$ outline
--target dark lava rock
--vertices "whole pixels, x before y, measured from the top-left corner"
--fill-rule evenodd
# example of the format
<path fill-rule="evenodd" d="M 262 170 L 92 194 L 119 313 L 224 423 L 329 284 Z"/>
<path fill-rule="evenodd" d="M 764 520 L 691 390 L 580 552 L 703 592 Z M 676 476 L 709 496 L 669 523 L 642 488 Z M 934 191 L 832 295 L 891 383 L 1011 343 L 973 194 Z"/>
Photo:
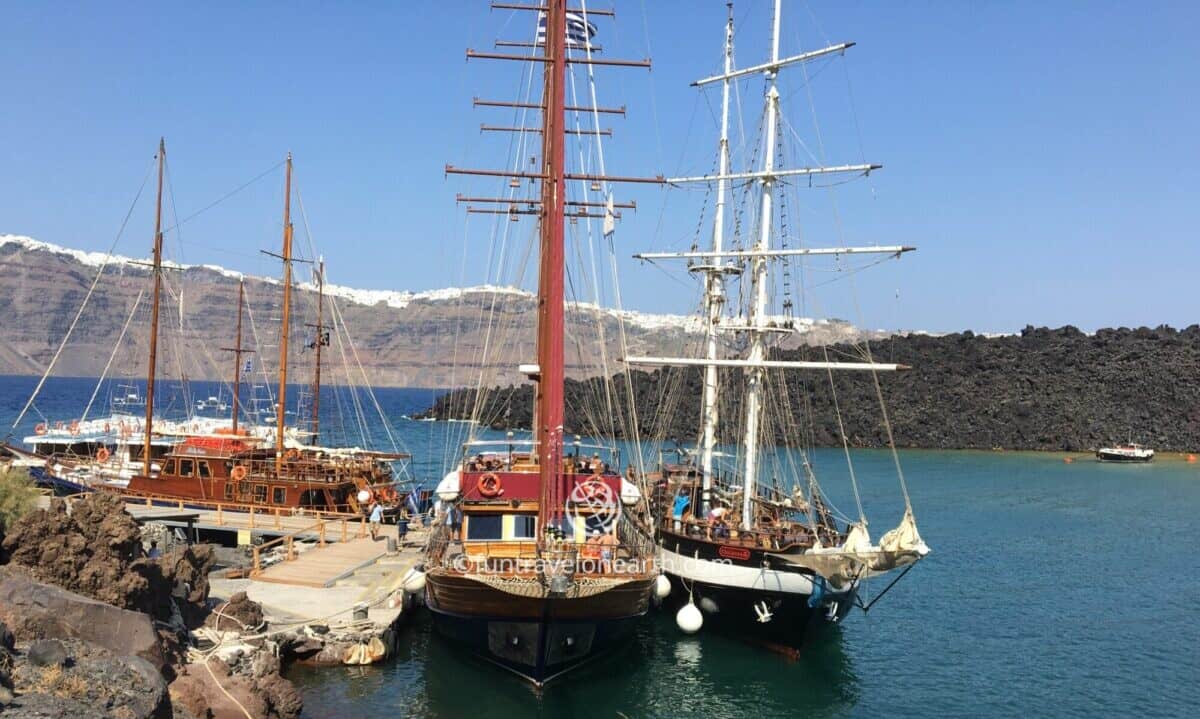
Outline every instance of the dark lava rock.
<path fill-rule="evenodd" d="M 10 627 L 17 638 L 23 641 L 42 639 L 82 639 L 120 655 L 140 656 L 161 669 L 167 664 L 155 626 L 148 615 L 118 608 L 32 579 L 19 568 L 3 567 L 0 571 L 0 620 Z"/>
<path fill-rule="evenodd" d="M 40 666 L 31 661 L 19 661 L 14 671 L 16 696 L 5 710 L 4 718 L 60 717 L 74 719 L 81 717 L 100 717 L 115 719 L 170 719 L 172 713 L 165 680 L 153 665 L 140 658 L 121 656 L 88 642 L 77 640 L 65 640 L 65 650 L 74 660 L 67 666 Z"/>
<path fill-rule="evenodd" d="M 37 579 L 121 608 L 142 612 L 160 621 L 170 622 L 177 606 L 189 628 L 199 626 L 207 612 L 208 574 L 215 560 L 211 547 L 204 545 L 187 547 L 169 553 L 158 559 L 141 558 L 140 528 L 124 510 L 124 503 L 118 496 L 96 492 L 74 504 L 70 514 L 63 500 L 53 500 L 49 508 L 31 512 L 13 525 L 2 543 L 12 564 L 22 567 Z"/>
<path fill-rule="evenodd" d="M 34 641 L 25 652 L 26 660 L 35 667 L 63 667 L 67 666 L 69 658 L 65 647 L 61 641 L 51 639 Z"/>
<path fill-rule="evenodd" d="M 249 599 L 245 592 L 238 592 L 231 596 L 228 602 L 217 606 L 205 621 L 206 625 L 221 630 L 254 630 L 262 624 L 264 619 L 261 605 Z"/>
<path fill-rule="evenodd" d="M 881 394 L 899 447 L 949 449 L 1023 449 L 1065 451 L 1086 450 L 1131 438 L 1164 451 L 1191 451 L 1200 446 L 1200 325 L 1178 330 L 1169 327 L 1105 329 L 1089 336 L 1070 326 L 1057 329 L 1027 327 L 1017 336 L 984 337 L 973 333 L 895 336 L 869 343 L 873 361 L 910 365 L 911 371 L 880 373 L 878 394 L 872 375 L 855 372 L 835 373 L 833 385 L 822 373 L 788 372 L 772 386 L 784 417 L 772 423 L 777 443 L 792 445 L 841 446 L 837 408 L 845 427 L 846 441 L 853 447 L 886 447 L 887 435 L 880 407 Z M 698 368 L 632 372 L 633 404 L 638 408 L 642 437 L 693 442 L 697 435 L 702 378 Z M 492 427 L 531 428 L 532 386 L 497 387 L 485 392 L 479 416 L 496 418 Z M 570 433 L 624 436 L 621 426 L 593 428 L 584 411 L 605 395 L 599 379 L 580 382 L 567 380 L 565 429 Z M 722 442 L 737 441 L 743 381 L 738 371 L 722 371 Z M 474 408 L 474 392 L 461 390 L 442 395 L 421 417 L 465 419 Z M 773 353 L 774 360 L 822 360 L 822 349 L 808 347 Z M 864 345 L 830 346 L 829 359 L 865 360 Z M 614 402 L 630 405 L 623 377 L 613 383 Z"/>
<path fill-rule="evenodd" d="M 13 650 L 15 643 L 15 639 L 13 634 L 5 622 L 0 621 L 0 649 L 9 650 Z"/>

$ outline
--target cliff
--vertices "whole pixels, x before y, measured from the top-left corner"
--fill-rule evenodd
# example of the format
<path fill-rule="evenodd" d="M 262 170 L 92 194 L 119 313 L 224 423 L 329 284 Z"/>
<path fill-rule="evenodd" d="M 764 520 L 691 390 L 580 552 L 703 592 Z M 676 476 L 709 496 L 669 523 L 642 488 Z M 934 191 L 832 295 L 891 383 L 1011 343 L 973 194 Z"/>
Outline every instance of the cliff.
<path fill-rule="evenodd" d="M 911 371 L 879 374 L 880 386 L 898 446 L 909 448 L 993 448 L 1076 451 L 1132 439 L 1165 451 L 1189 451 L 1200 447 L 1200 325 L 1177 330 L 1168 327 L 1104 329 L 1089 336 L 1072 327 L 1053 329 L 1028 327 L 1017 336 L 986 337 L 967 332 L 942 336 L 908 335 L 871 342 L 874 360 L 911 365 Z M 635 400 L 645 435 L 694 442 L 699 424 L 700 372 L 660 371 L 633 374 Z M 788 409 L 799 427 L 811 430 L 811 442 L 820 447 L 840 444 L 830 384 L 824 373 L 789 372 L 786 381 Z M 855 447 L 886 447 L 886 437 L 874 384 L 869 374 L 836 373 L 834 387 L 849 441 Z M 491 391 L 487 401 L 509 408 L 508 422 L 514 426 L 530 427 L 531 390 L 526 385 Z M 741 386 L 737 375 L 725 375 L 723 441 L 732 441 Z M 585 432 L 582 416 L 574 411 L 588 388 L 573 382 L 568 389 L 568 432 Z M 454 392 L 441 398 L 428 414 L 442 418 L 464 403 Z M 780 359 L 817 359 L 809 349 L 776 353 Z M 776 441 L 794 444 L 797 438 L 776 427 Z M 830 352 L 857 356 L 858 350 L 844 345 Z M 669 408 L 659 400 L 672 397 Z"/>

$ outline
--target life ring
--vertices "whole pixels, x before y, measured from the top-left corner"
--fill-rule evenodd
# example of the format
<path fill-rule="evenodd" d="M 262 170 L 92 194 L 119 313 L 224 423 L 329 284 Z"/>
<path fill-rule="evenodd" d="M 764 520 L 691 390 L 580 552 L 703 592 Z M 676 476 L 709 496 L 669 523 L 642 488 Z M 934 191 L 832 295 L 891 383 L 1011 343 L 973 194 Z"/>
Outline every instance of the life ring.
<path fill-rule="evenodd" d="M 45 435 L 48 430 L 46 423 L 39 423 L 34 427 L 35 434 L 40 435 Z"/>
<path fill-rule="evenodd" d="M 231 478 L 235 481 L 239 481 L 244 480 L 248 472 L 247 467 L 241 464 L 234 466 L 231 472 Z"/>
<path fill-rule="evenodd" d="M 492 498 L 502 495 L 504 491 L 502 487 L 500 478 L 493 472 L 489 472 L 482 475 L 477 482 L 477 488 L 480 494 L 486 498 Z"/>
<path fill-rule="evenodd" d="M 101 463 L 105 462 L 109 459 L 110 455 L 109 450 L 105 447 L 100 447 L 95 456 L 96 460 Z"/>
<path fill-rule="evenodd" d="M 289 462 L 293 462 L 297 461 L 300 457 L 300 453 L 298 449 L 294 448 L 289 448 L 284 454 L 285 461 Z"/>

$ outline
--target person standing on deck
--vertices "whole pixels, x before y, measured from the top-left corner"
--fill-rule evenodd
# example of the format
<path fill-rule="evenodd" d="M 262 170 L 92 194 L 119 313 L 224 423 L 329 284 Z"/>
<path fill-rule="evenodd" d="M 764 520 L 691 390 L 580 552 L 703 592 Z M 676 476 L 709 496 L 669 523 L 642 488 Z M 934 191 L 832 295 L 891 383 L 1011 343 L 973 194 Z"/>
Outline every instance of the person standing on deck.
<path fill-rule="evenodd" d="M 372 500 L 370 507 L 369 521 L 371 537 L 373 541 L 377 541 L 378 535 L 382 520 L 383 512 L 382 507 L 377 500 Z"/>

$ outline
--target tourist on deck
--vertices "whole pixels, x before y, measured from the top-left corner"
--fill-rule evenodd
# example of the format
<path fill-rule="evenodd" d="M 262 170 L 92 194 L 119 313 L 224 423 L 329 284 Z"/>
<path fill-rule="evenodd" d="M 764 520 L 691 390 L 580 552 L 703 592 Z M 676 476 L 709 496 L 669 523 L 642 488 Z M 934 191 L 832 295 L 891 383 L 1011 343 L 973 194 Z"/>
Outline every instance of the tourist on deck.
<path fill-rule="evenodd" d="M 611 573 L 613 570 L 613 561 L 618 543 L 615 536 L 612 531 L 606 531 L 600 536 L 601 554 L 601 570 L 605 573 Z"/>
<path fill-rule="evenodd" d="M 157 541 L 151 541 L 149 550 L 147 553 L 147 557 L 151 559 L 157 559 L 161 557 L 161 551 L 159 550 Z"/>
<path fill-rule="evenodd" d="M 370 534 L 373 541 L 377 541 L 380 528 L 383 516 L 383 510 L 378 501 L 373 499 L 370 506 L 369 520 Z"/>

